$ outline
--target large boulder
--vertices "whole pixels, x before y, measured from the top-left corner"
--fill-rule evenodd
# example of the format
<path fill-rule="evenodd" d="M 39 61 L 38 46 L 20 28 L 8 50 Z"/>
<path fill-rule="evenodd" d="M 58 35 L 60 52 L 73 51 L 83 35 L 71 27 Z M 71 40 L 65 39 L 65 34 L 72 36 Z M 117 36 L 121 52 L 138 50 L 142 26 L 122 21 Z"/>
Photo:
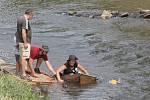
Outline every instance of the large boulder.
<path fill-rule="evenodd" d="M 101 15 L 101 18 L 104 19 L 108 19 L 112 17 L 113 16 L 111 11 L 109 10 L 104 10 Z"/>
<path fill-rule="evenodd" d="M 139 13 L 142 14 L 150 13 L 150 10 L 148 9 L 141 9 L 140 8 Z"/>
<path fill-rule="evenodd" d="M 139 14 L 140 12 L 140 16 L 141 18 L 150 19 L 150 10 L 148 9 L 140 9 Z"/>

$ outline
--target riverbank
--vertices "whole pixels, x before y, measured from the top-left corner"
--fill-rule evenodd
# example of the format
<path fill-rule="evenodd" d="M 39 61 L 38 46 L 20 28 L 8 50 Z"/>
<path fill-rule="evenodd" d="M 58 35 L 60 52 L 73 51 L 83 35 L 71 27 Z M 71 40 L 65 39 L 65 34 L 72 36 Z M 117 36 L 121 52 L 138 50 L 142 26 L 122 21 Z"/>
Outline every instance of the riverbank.
<path fill-rule="evenodd" d="M 23 80 L 16 76 L 8 73 L 7 74 L 2 71 L 2 67 L 5 65 L 6 67 L 6 62 L 5 64 L 3 60 L 1 60 L 0 63 L 0 70 L 1 68 L 0 73 L 0 100 L 38 100 L 39 98 L 39 94 L 34 92 L 33 91 L 31 84 L 29 84 Z"/>
<path fill-rule="evenodd" d="M 97 6 L 101 9 L 106 9 L 113 10 L 122 11 L 133 12 L 139 10 L 140 8 L 145 9 L 150 9 L 150 5 L 149 7 L 150 3 L 150 1 L 148 0 L 97 0 Z"/>
<path fill-rule="evenodd" d="M 9 74 L 5 74 L 1 73 L 0 76 L 0 99 L 3 100 L 38 100 L 39 96 L 39 95 L 33 92 L 32 87 L 30 84 L 27 84 L 23 82 L 18 78 Z"/>

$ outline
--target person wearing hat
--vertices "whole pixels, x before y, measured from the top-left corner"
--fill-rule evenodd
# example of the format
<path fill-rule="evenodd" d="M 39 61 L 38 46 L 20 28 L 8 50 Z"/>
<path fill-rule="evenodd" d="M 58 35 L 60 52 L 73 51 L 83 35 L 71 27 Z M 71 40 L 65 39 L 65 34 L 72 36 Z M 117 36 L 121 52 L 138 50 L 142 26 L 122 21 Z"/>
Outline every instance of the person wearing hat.
<path fill-rule="evenodd" d="M 61 73 L 63 75 L 73 74 L 82 73 L 83 74 L 87 74 L 88 76 L 88 73 L 86 69 L 78 63 L 78 60 L 77 62 L 78 58 L 74 55 L 69 55 L 69 57 L 66 63 L 61 66 L 57 69 L 56 74 L 58 82 L 64 83 L 62 82 L 64 82 L 60 77 Z"/>
<path fill-rule="evenodd" d="M 48 54 L 49 50 L 48 46 L 44 45 L 42 45 L 42 48 L 35 47 L 31 47 L 30 54 L 29 65 L 32 69 L 34 67 L 32 67 L 34 60 L 38 60 L 37 61 L 36 65 L 34 69 L 35 73 L 42 74 L 39 69 L 39 68 L 43 61 L 44 61 L 49 70 L 55 75 L 56 75 L 56 73 L 51 64 L 49 63 L 48 58 Z"/>

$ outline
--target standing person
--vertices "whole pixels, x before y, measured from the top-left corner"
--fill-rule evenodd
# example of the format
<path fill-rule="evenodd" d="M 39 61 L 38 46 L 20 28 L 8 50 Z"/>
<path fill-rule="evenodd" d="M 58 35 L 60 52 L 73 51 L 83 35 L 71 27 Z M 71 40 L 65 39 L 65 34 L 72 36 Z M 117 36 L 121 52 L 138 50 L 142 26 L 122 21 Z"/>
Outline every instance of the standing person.
<path fill-rule="evenodd" d="M 21 70 L 23 79 L 25 77 L 26 77 L 25 69 L 26 65 L 27 62 L 29 61 L 30 53 L 31 40 L 32 36 L 31 28 L 29 22 L 31 20 L 32 20 L 34 13 L 35 12 L 31 9 L 27 9 L 24 14 L 24 15 L 17 18 L 17 31 L 15 35 L 16 37 L 16 47 L 19 51 L 19 62 L 18 59 L 15 60 L 17 60 L 17 64 L 15 65 L 19 65 L 19 66 Z M 30 67 L 30 69 L 32 73 L 33 76 L 35 76 L 34 70 Z M 16 59 L 17 57 L 18 57 L 17 55 Z"/>
<path fill-rule="evenodd" d="M 59 67 L 56 72 L 57 77 L 58 81 L 63 83 L 65 81 L 60 78 L 60 74 L 65 75 L 71 74 L 75 74 L 80 73 L 89 75 L 88 74 L 88 73 L 86 69 L 76 61 L 79 59 L 74 55 L 70 55 L 66 63 Z"/>
<path fill-rule="evenodd" d="M 34 69 L 36 73 L 42 74 L 42 73 L 39 69 L 39 68 L 41 65 L 43 61 L 44 61 L 49 70 L 54 74 L 55 77 L 56 73 L 51 64 L 49 63 L 48 58 L 48 54 L 49 50 L 48 46 L 44 45 L 43 44 L 41 48 L 35 47 L 31 47 L 30 56 L 29 62 L 29 66 L 32 67 L 34 60 L 38 60 L 37 61 L 36 65 Z"/>

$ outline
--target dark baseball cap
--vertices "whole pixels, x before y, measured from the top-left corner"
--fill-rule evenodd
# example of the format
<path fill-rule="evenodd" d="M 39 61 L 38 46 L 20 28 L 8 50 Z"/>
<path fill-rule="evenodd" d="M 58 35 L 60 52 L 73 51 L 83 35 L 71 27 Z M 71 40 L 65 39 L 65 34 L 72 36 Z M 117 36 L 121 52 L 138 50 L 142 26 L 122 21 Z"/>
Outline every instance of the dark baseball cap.
<path fill-rule="evenodd" d="M 42 48 L 41 49 L 46 52 L 48 53 L 49 51 L 49 47 L 46 45 L 42 45 Z"/>
<path fill-rule="evenodd" d="M 72 60 L 78 60 L 78 58 L 74 55 L 69 55 L 68 61 L 69 59 L 69 61 Z"/>

